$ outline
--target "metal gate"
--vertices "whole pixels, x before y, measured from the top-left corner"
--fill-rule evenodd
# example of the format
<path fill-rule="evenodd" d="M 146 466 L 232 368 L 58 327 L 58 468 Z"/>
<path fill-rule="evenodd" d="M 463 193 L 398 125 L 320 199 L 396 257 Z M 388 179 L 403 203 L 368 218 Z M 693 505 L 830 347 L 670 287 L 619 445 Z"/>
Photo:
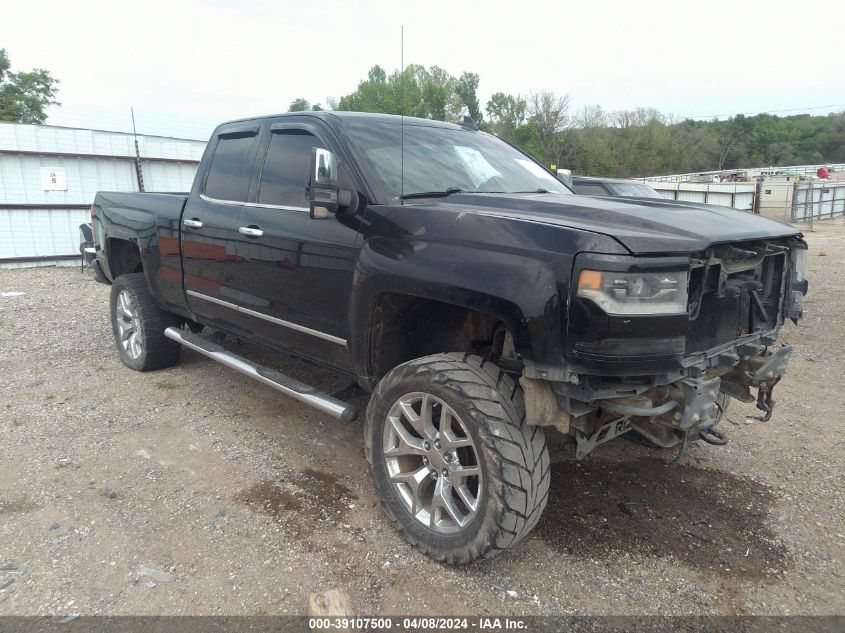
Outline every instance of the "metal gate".
<path fill-rule="evenodd" d="M 755 203 L 757 199 L 757 183 L 701 183 L 679 182 L 662 182 L 650 180 L 644 181 L 665 197 L 676 200 L 704 203 L 725 206 L 744 211 L 757 211 Z"/>
<path fill-rule="evenodd" d="M 796 222 L 811 222 L 818 220 L 837 217 L 845 215 L 845 181 L 814 181 L 795 183 L 792 196 L 791 221 Z"/>

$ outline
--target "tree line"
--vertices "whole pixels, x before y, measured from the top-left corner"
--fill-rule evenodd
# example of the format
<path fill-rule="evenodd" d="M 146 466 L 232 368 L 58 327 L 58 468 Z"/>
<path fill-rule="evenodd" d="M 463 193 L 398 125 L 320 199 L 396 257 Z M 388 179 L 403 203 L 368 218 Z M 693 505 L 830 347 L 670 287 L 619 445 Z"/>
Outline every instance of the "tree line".
<path fill-rule="evenodd" d="M 496 92 L 482 105 L 478 99 L 479 74 L 467 71 L 455 77 L 439 66 L 412 65 L 389 73 L 376 64 L 352 93 L 328 101 L 326 109 L 400 114 L 446 121 L 461 121 L 468 116 L 477 126 L 514 144 L 549 166 L 566 167 L 579 174 L 630 177 L 771 165 L 845 163 L 845 112 L 822 116 L 800 115 L 780 117 L 767 114 L 752 116 L 737 115 L 724 121 L 678 120 L 651 107 L 610 112 L 594 104 L 575 108 L 569 96 L 546 91 L 524 95 Z M 13 72 L 7 51 L 0 48 L 0 121 L 43 124 L 48 106 L 57 105 L 58 81 L 45 69 Z M 324 107 L 299 98 L 289 104 L 289 111 L 320 110 Z"/>
<path fill-rule="evenodd" d="M 822 116 L 800 115 L 782 117 L 766 114 L 751 116 L 737 115 L 726 120 L 678 120 L 653 108 L 608 111 L 594 104 L 575 108 L 569 96 L 544 91 L 524 95 L 495 92 L 482 108 L 477 95 L 479 75 L 467 71 L 456 77 L 439 67 L 414 65 L 389 73 L 376 64 L 353 92 L 329 101 L 327 108 L 337 110 L 389 113 L 448 121 L 461 121 L 468 115 L 477 126 L 518 146 L 544 164 L 568 168 L 578 174 L 626 177 L 718 170 L 767 165 L 811 164 L 845 162 L 845 112 Z M 290 104 L 289 111 L 318 110 L 323 106 L 299 98 Z"/>

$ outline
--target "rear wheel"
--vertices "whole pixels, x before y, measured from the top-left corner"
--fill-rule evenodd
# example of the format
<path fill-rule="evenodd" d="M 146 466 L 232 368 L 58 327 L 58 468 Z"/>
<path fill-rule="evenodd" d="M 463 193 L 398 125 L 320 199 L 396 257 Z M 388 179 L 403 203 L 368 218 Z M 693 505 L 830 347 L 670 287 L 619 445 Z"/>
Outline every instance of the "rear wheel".
<path fill-rule="evenodd" d="M 149 291 L 143 272 L 119 276 L 111 286 L 111 318 L 114 337 L 121 360 L 125 365 L 137 371 L 148 371 L 173 366 L 178 362 L 181 346 L 163 335 L 166 327 L 182 325 L 182 318 L 163 310 L 157 305 Z"/>
<path fill-rule="evenodd" d="M 407 540 L 434 559 L 454 563 L 466 563 L 489 556 L 518 542 L 535 526 L 545 506 L 549 488 L 549 459 L 542 428 L 525 424 L 523 394 L 517 383 L 493 364 L 476 357 L 451 352 L 417 359 L 396 367 L 379 383 L 368 406 L 365 431 L 367 456 L 374 487 L 386 513 Z"/>

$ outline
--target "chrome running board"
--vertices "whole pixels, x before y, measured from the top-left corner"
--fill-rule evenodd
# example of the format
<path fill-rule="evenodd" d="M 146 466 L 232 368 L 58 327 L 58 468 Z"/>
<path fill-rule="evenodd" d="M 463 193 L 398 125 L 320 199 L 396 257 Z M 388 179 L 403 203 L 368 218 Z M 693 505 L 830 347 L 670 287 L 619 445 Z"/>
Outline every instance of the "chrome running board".
<path fill-rule="evenodd" d="M 221 346 L 190 332 L 169 326 L 164 332 L 165 336 L 188 348 L 275 389 L 297 400 L 313 407 L 345 422 L 351 422 L 357 418 L 358 412 L 354 406 L 336 399 L 309 386 L 267 367 L 260 365 L 226 350 Z"/>

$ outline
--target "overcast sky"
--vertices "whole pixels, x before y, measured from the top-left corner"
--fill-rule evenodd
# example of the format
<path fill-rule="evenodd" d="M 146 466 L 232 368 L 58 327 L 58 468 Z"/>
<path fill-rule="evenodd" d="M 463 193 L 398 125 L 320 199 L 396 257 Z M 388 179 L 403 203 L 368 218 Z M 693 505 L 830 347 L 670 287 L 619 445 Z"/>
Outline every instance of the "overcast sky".
<path fill-rule="evenodd" d="M 139 132 L 205 138 L 216 123 L 231 118 L 284 111 L 295 97 L 321 103 L 352 91 L 374 63 L 390 71 L 400 66 L 400 25 L 405 27 L 405 64 L 439 65 L 455 76 L 466 70 L 480 74 L 479 97 L 483 105 L 493 92 L 523 93 L 544 90 L 570 94 L 574 107 L 596 103 L 609 110 L 650 106 L 680 117 L 829 107 L 813 110 L 814 114 L 845 109 L 845 80 L 839 22 L 829 23 L 835 3 L 816 15 L 796 2 L 587 1 L 575 3 L 490 0 L 478 3 L 320 0 L 259 2 L 221 0 L 114 2 L 42 1 L 5 3 L 0 18 L 0 48 L 7 48 L 15 71 L 43 66 L 61 80 L 60 107 L 51 109 L 48 124 L 127 130 L 130 105 L 135 108 Z"/>

